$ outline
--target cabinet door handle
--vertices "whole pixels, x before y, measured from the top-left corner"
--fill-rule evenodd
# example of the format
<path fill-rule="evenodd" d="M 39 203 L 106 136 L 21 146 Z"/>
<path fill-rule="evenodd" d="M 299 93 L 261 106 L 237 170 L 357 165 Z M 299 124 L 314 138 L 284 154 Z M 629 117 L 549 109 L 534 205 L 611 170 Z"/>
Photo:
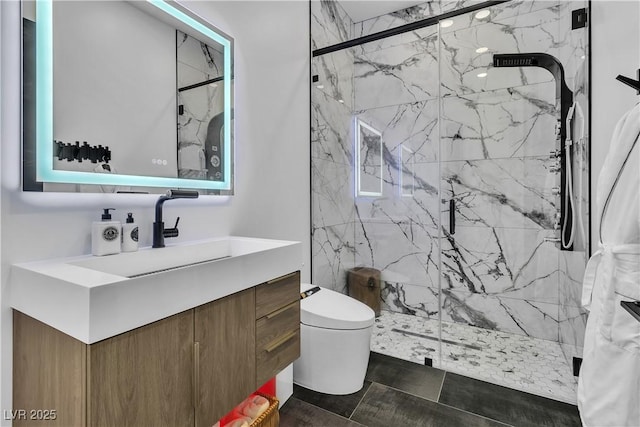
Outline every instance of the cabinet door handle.
<path fill-rule="evenodd" d="M 294 306 L 298 303 L 297 301 L 293 303 L 279 309 L 273 312 L 266 315 L 266 319 L 271 319 L 286 311 Z"/>
<path fill-rule="evenodd" d="M 194 358 L 193 371 L 194 369 L 193 376 L 194 376 L 193 383 L 194 407 L 196 408 L 199 407 L 200 399 L 200 346 L 199 342 L 194 342 Z"/>
<path fill-rule="evenodd" d="M 266 345 L 265 350 L 268 354 L 269 353 L 275 350 L 279 347 L 287 342 L 292 338 L 296 336 L 298 332 L 298 330 L 296 330 L 291 332 L 279 339 L 271 343 L 267 346 Z"/>
<path fill-rule="evenodd" d="M 296 275 L 298 273 L 297 271 L 271 280 L 270 280 L 265 283 L 269 284 L 272 284 L 279 281 L 287 279 Z"/>

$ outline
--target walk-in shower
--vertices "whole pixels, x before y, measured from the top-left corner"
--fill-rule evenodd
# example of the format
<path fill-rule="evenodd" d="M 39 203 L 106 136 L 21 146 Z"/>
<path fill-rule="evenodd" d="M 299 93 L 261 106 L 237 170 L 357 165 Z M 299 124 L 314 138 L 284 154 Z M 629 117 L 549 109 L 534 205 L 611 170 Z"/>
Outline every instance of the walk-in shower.
<path fill-rule="evenodd" d="M 588 139 L 589 96 L 588 27 L 572 29 L 572 14 L 587 7 L 587 1 L 529 1 L 514 0 L 479 3 L 453 1 L 429 2 L 362 22 L 353 22 L 336 1 L 311 1 L 312 63 L 311 67 L 312 283 L 347 293 L 347 273 L 355 267 L 370 267 L 381 271 L 381 301 L 383 309 L 374 326 L 372 350 L 568 402 L 575 402 L 574 358 L 580 357 L 586 315 L 580 306 L 580 287 L 588 250 L 588 232 L 575 232 L 589 222 Z"/>

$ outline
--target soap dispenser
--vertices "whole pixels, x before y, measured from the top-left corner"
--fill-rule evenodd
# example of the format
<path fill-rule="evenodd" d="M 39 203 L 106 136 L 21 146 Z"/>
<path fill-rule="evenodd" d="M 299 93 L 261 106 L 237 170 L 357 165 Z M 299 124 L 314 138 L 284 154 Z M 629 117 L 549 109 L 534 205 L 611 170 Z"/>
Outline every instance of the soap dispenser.
<path fill-rule="evenodd" d="M 122 252 L 133 252 L 138 250 L 138 225 L 134 222 L 133 213 L 129 212 L 127 215 L 126 221 L 122 229 Z"/>
<path fill-rule="evenodd" d="M 121 253 L 121 240 L 120 236 L 121 228 L 121 223 L 118 221 L 114 221 L 109 211 L 112 210 L 116 210 L 113 208 L 105 208 L 100 221 L 94 221 L 92 224 L 92 254 L 98 256 Z"/>

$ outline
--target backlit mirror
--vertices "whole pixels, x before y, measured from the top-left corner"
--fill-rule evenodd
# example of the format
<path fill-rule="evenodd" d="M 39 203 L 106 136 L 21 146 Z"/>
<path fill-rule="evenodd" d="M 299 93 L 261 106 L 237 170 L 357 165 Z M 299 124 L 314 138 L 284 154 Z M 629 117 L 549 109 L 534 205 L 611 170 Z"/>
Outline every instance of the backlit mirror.
<path fill-rule="evenodd" d="M 159 0 L 139 1 L 63 1 L 39 0 L 23 4 L 23 188 L 27 190 L 111 192 L 161 192 L 168 188 L 200 189 L 213 194 L 232 194 L 233 188 L 233 71 L 232 67 L 233 39 L 177 3 Z"/>

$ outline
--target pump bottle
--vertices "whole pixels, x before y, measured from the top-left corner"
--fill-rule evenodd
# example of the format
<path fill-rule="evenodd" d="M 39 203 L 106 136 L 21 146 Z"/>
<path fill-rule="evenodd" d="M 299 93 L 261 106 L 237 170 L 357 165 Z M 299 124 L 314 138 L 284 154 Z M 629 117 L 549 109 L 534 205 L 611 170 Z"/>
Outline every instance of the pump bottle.
<path fill-rule="evenodd" d="M 105 208 L 100 221 L 94 221 L 92 224 L 92 255 L 100 256 L 121 253 L 121 240 L 120 236 L 121 228 L 121 222 L 113 220 L 109 211 L 116 209 L 112 208 Z"/>
<path fill-rule="evenodd" d="M 127 215 L 126 221 L 122 228 L 122 252 L 133 252 L 138 250 L 138 225 L 134 222 L 133 213 L 129 212 Z"/>

